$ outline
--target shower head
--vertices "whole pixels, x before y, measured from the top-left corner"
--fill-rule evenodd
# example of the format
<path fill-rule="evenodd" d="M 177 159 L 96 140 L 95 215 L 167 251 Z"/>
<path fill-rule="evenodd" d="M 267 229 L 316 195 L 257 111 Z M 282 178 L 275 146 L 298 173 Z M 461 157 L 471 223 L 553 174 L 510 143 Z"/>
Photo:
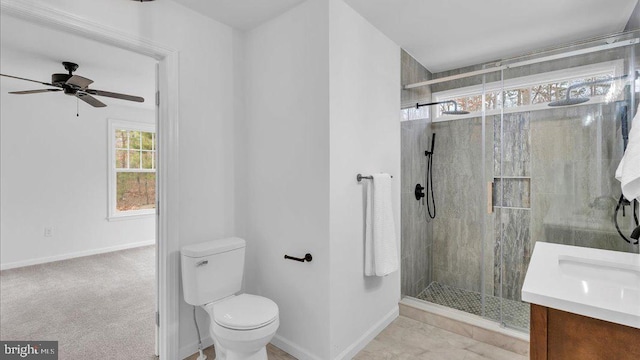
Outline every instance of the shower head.
<path fill-rule="evenodd" d="M 588 97 L 582 97 L 578 98 L 567 98 L 565 99 L 552 102 L 551 102 L 547 105 L 553 107 L 566 106 L 575 105 L 589 101 L 591 99 Z"/>
<path fill-rule="evenodd" d="M 626 75 L 621 76 L 608 79 L 604 79 L 587 82 L 578 83 L 570 86 L 566 89 L 566 99 L 554 101 L 549 103 L 548 106 L 554 107 L 575 105 L 579 104 L 584 103 L 590 100 L 590 97 L 586 97 L 570 98 L 571 91 L 581 87 L 599 84 L 603 83 L 607 83 L 626 78 L 628 76 Z"/>
<path fill-rule="evenodd" d="M 416 105 L 416 109 L 420 107 L 427 106 L 437 105 L 441 104 L 450 103 L 454 104 L 454 110 L 447 110 L 442 112 L 442 114 L 447 115 L 460 115 L 469 114 L 469 112 L 467 111 L 458 109 L 458 105 L 456 101 L 452 100 L 448 100 L 444 101 L 434 102 L 422 104 L 417 103 Z"/>
<path fill-rule="evenodd" d="M 451 115 L 460 115 L 469 114 L 469 112 L 468 111 L 460 110 L 454 109 L 456 110 L 450 111 L 443 111 L 442 114 Z"/>

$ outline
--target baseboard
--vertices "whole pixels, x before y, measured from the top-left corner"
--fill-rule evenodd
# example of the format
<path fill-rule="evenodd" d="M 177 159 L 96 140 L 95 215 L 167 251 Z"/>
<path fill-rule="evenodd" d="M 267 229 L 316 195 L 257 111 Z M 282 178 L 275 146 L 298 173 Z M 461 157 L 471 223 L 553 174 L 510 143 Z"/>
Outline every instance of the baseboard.
<path fill-rule="evenodd" d="M 372 340 L 394 320 L 399 316 L 399 306 L 395 305 L 392 310 L 370 328 L 354 342 L 338 355 L 333 360 L 351 359 L 359 352 Z M 307 350 L 290 341 L 279 335 L 275 335 L 271 342 L 271 343 L 282 350 L 300 360 L 320 360 L 320 358 L 312 354 Z"/>
<path fill-rule="evenodd" d="M 395 305 L 391 311 L 375 324 L 360 337 L 337 356 L 334 358 L 335 360 L 352 359 L 358 353 L 392 322 L 399 316 L 399 306 Z"/>
<path fill-rule="evenodd" d="M 312 354 L 307 350 L 288 340 L 281 336 L 276 334 L 272 340 L 271 343 L 275 346 L 286 352 L 294 357 L 299 360 L 321 360 L 320 358 Z"/>
<path fill-rule="evenodd" d="M 179 351 L 179 359 L 184 359 L 198 352 L 198 342 L 196 341 L 180 348 Z M 206 338 L 202 339 L 202 343 L 203 349 L 205 349 L 213 345 L 213 341 L 211 337 L 207 336 Z"/>
<path fill-rule="evenodd" d="M 83 251 L 47 257 L 14 262 L 10 263 L 0 264 L 0 270 L 5 270 L 22 267 L 47 263 L 75 258 L 88 256 L 111 252 L 152 245 L 156 243 L 155 239 L 151 240 L 108 247 Z"/>

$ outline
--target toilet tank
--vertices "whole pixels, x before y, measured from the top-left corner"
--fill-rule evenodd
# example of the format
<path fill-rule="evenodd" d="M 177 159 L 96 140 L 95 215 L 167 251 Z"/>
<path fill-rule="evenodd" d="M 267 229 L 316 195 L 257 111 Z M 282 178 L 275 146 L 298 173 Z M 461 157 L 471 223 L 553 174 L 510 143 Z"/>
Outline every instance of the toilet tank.
<path fill-rule="evenodd" d="M 234 294 L 240 291 L 242 283 L 244 265 L 245 245 L 245 240 L 238 238 L 225 238 L 227 239 L 214 240 L 186 246 L 181 249 L 181 259 L 183 294 L 185 300 L 188 304 L 197 306 L 206 304 Z"/>

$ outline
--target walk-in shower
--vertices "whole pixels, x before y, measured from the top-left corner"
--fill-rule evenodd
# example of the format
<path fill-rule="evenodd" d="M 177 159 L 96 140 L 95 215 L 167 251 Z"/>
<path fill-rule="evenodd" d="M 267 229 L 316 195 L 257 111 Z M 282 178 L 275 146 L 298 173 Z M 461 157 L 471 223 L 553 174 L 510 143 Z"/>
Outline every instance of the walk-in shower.
<path fill-rule="evenodd" d="M 526 331 L 529 327 L 529 305 L 521 301 L 520 293 L 534 245 L 538 241 L 637 253 L 640 249 L 632 236 L 640 236 L 633 202 L 621 197 L 620 184 L 615 178 L 615 171 L 622 157 L 630 127 L 637 110 L 640 87 L 637 71 L 640 67 L 640 32 L 630 32 L 497 62 L 432 74 L 403 51 L 402 130 L 402 294 L 406 296 L 464 311 L 495 321 L 504 326 Z M 415 199 L 415 184 L 429 184 L 430 200 L 438 204 L 437 216 L 430 218 L 430 209 Z"/>

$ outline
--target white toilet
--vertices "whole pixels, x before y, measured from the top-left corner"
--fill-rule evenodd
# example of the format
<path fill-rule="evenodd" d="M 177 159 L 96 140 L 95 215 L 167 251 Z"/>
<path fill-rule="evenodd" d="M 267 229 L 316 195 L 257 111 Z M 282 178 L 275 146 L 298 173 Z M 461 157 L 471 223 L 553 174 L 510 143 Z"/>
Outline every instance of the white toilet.
<path fill-rule="evenodd" d="M 239 238 L 228 238 L 186 246 L 181 249 L 181 263 L 184 300 L 189 304 L 202 307 L 208 314 L 210 319 L 210 333 L 213 339 L 217 360 L 267 360 L 266 346 L 275 334 L 279 326 L 279 312 L 277 304 L 268 298 L 247 294 L 234 295 L 241 290 L 246 242 Z"/>

